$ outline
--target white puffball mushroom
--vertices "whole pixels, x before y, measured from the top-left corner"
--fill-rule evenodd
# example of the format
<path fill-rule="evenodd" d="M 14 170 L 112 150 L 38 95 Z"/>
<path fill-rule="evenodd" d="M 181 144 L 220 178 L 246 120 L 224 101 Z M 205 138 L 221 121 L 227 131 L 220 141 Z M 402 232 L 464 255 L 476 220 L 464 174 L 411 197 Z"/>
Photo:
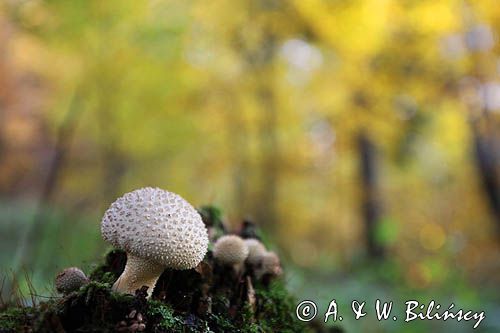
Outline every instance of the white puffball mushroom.
<path fill-rule="evenodd" d="M 177 194 L 157 188 L 146 187 L 125 194 L 112 203 L 105 213 L 101 223 L 101 232 L 104 240 L 127 252 L 127 262 L 123 273 L 113 285 L 113 290 L 124 293 L 132 294 L 143 286 L 148 286 L 148 295 L 150 296 L 159 277 L 166 268 L 181 270 L 194 268 L 202 261 L 207 251 L 208 243 L 208 237 L 207 230 L 198 212 L 185 200 Z"/>
<path fill-rule="evenodd" d="M 215 243 L 213 249 L 213 253 L 215 260 L 225 266 L 229 266 L 236 265 L 243 263 L 247 257 L 249 252 L 248 248 L 244 241 L 241 237 L 234 235 L 226 235 L 219 238 Z"/>
<path fill-rule="evenodd" d="M 89 280 L 83 271 L 76 267 L 71 267 L 65 269 L 59 273 L 57 275 L 55 279 L 55 284 L 56 290 L 60 293 L 64 294 L 68 294 L 79 289 L 81 287 L 89 282 Z"/>
<path fill-rule="evenodd" d="M 272 276 L 278 276 L 282 274 L 282 270 L 279 257 L 275 252 L 269 251 L 262 255 L 259 260 L 257 267 L 255 270 L 256 277 L 259 279 L 263 277 L 264 275 L 268 274 Z"/>
<path fill-rule="evenodd" d="M 250 239 L 245 239 L 244 241 L 248 248 L 248 253 L 247 262 L 252 265 L 256 265 L 261 256 L 265 254 L 266 253 L 266 249 L 264 245 L 258 240 L 253 238 L 248 238 Z"/>

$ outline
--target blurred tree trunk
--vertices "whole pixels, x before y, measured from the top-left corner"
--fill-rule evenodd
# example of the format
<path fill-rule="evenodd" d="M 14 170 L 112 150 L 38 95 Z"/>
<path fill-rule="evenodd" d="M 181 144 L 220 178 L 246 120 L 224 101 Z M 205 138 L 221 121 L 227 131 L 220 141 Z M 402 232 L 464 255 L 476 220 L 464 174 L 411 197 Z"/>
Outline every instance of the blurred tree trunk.
<path fill-rule="evenodd" d="M 15 255 L 13 271 L 14 277 L 18 275 L 27 258 L 32 258 L 32 256 L 28 256 L 30 249 L 35 247 L 37 237 L 39 237 L 40 229 L 46 218 L 47 208 L 52 200 L 54 195 L 57 191 L 61 174 L 67 157 L 74 132 L 80 115 L 82 110 L 81 103 L 81 94 L 78 89 L 74 94 L 71 101 L 67 112 L 62 122 L 59 126 L 55 142 L 53 156 L 50 163 L 45 181 L 42 187 L 37 207 L 32 224 L 28 226 L 21 238 Z"/>
<path fill-rule="evenodd" d="M 102 172 L 102 199 L 100 203 L 104 211 L 116 198 L 119 194 L 118 192 L 123 178 L 126 174 L 128 162 L 125 155 L 120 150 L 117 144 L 116 132 L 110 131 L 110 124 L 114 124 L 112 112 L 108 111 L 113 109 L 108 102 L 109 98 L 106 96 L 101 96 L 101 107 L 99 108 L 98 117 L 101 141 L 100 153 Z M 107 91 L 105 88 L 103 91 Z"/>
<path fill-rule="evenodd" d="M 5 149 L 4 126 L 6 119 L 5 113 L 7 106 L 7 100 L 8 92 L 7 83 L 5 79 L 5 67 L 3 66 L 3 62 L 0 57 L 0 165 L 4 161 L 5 157 Z M 0 186 L 0 191 L 6 190 L 6 188 Z M 0 54 L 4 53 L 0 47 Z M 0 40 L 0 46 L 2 43 Z"/>
<path fill-rule="evenodd" d="M 277 109 L 272 78 L 274 77 L 273 70 L 277 49 L 277 44 L 276 37 L 272 34 L 264 26 L 263 31 L 262 43 L 259 49 L 254 55 L 252 63 L 257 77 L 257 84 L 255 96 L 260 106 L 261 114 L 258 137 L 259 143 L 259 151 L 261 155 L 260 164 L 259 190 L 253 210 L 258 222 L 263 223 L 269 229 L 275 226 L 277 219 L 276 213 L 277 191 L 280 163 L 280 149 L 276 134 L 277 130 Z"/>
<path fill-rule="evenodd" d="M 472 44 L 466 43 L 467 48 L 470 54 L 472 66 L 471 75 L 477 81 L 467 88 L 476 93 L 476 99 L 465 99 L 469 110 L 469 122 L 471 127 L 473 151 L 476 167 L 481 184 L 496 223 L 497 234 L 500 241 L 500 127 L 498 121 L 487 107 L 487 99 L 492 97 L 484 93 L 484 85 L 491 81 L 495 81 L 491 74 L 496 72 L 497 56 L 493 49 L 483 53 Z M 474 29 L 480 22 L 474 9 L 470 4 L 466 2 L 462 12 L 465 34 L 471 39 L 478 38 L 477 31 L 474 34 Z"/>
<path fill-rule="evenodd" d="M 275 224 L 277 219 L 276 214 L 277 188 L 279 176 L 279 169 L 280 149 L 276 134 L 277 128 L 277 112 L 274 93 L 271 86 L 267 83 L 261 81 L 261 86 L 258 88 L 257 97 L 262 107 L 262 114 L 259 137 L 260 141 L 261 165 L 261 179 L 257 201 L 257 205 L 254 209 L 257 219 L 261 222 L 272 228 Z"/>
<path fill-rule="evenodd" d="M 102 148 L 101 154 L 103 170 L 103 179 L 102 183 L 103 189 L 103 200 L 101 204 L 104 205 L 104 210 L 120 195 L 119 190 L 121 182 L 127 171 L 127 162 L 125 156 L 113 146 L 107 145 Z"/>
<path fill-rule="evenodd" d="M 15 90 L 12 83 L 12 78 L 10 74 L 10 65 L 8 62 L 7 56 L 9 53 L 7 49 L 8 43 L 11 37 L 11 30 L 10 23 L 4 18 L 0 16 L 0 165 L 5 161 L 6 147 L 6 140 L 4 132 L 6 118 L 6 111 L 12 99 L 12 95 Z M 9 190 L 9 186 L 0 186 L 0 194 L 7 194 Z"/>
<path fill-rule="evenodd" d="M 258 176 L 257 189 L 252 200 L 251 209 L 258 223 L 262 224 L 271 229 L 276 223 L 276 211 L 277 191 L 280 163 L 280 149 L 276 134 L 277 126 L 277 113 L 276 98 L 272 81 L 275 61 L 278 46 L 277 37 L 273 32 L 268 22 L 264 22 L 257 29 L 261 32 L 260 43 L 250 44 L 242 33 L 245 29 L 236 31 L 234 42 L 235 48 L 242 58 L 248 68 L 248 72 L 255 80 L 254 96 L 260 110 L 260 117 L 258 125 L 258 140 L 260 159 Z M 266 2 L 258 3 L 249 2 L 249 11 L 254 18 L 265 14 L 267 10 L 272 10 Z"/>
<path fill-rule="evenodd" d="M 362 190 L 362 208 L 365 231 L 365 236 L 366 248 L 368 256 L 373 259 L 380 259 L 384 257 L 384 249 L 377 239 L 377 230 L 381 215 L 381 204 L 379 199 L 378 186 L 377 164 L 376 153 L 376 149 L 373 143 L 366 133 L 361 132 L 358 137 L 359 167 Z"/>
<path fill-rule="evenodd" d="M 232 160 L 232 173 L 233 201 L 232 203 L 236 213 L 241 216 L 249 212 L 251 207 L 248 206 L 248 183 L 249 179 L 248 150 L 248 132 L 245 121 L 242 118 L 238 103 L 235 101 L 236 91 L 230 91 L 226 99 L 228 102 L 226 114 L 227 136 L 228 149 Z"/>
<path fill-rule="evenodd" d="M 477 121 L 472 123 L 473 139 L 473 143 L 476 165 L 484 192 L 486 196 L 496 222 L 498 235 L 500 238 L 500 141 L 498 136 L 492 128 L 488 127 L 481 131 Z"/>

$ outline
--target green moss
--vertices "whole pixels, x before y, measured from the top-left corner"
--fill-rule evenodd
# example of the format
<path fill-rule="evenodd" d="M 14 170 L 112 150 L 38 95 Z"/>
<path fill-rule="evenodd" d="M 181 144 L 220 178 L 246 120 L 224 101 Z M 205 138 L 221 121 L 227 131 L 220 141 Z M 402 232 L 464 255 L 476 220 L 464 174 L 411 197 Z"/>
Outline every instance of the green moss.
<path fill-rule="evenodd" d="M 150 300 L 148 302 L 147 315 L 155 319 L 156 325 L 155 323 L 156 328 L 178 332 L 183 332 L 183 327 L 184 321 L 181 317 L 174 315 L 173 309 L 168 305 L 159 301 Z"/>
<path fill-rule="evenodd" d="M 202 217 L 203 220 L 207 226 L 213 226 L 223 228 L 222 213 L 222 211 L 217 207 L 209 205 L 206 205 L 199 208 L 198 211 Z"/>
<path fill-rule="evenodd" d="M 111 291 L 111 283 L 94 281 L 91 282 L 81 287 L 77 294 L 76 298 L 83 299 L 85 304 L 88 305 L 97 303 L 102 300 L 105 299 L 114 304 L 118 304 L 124 306 L 129 306 L 133 302 L 134 298 L 132 295 L 118 293 Z"/>
<path fill-rule="evenodd" d="M 90 280 L 106 283 L 113 283 L 118 277 L 123 270 L 126 262 L 126 255 L 125 251 L 118 249 L 113 249 L 107 253 L 104 258 L 103 263 L 94 268 L 89 275 Z"/>
<path fill-rule="evenodd" d="M 212 313 L 207 318 L 210 324 L 210 328 L 215 331 L 218 332 L 235 332 L 239 331 L 237 329 L 231 320 L 231 319 L 226 316 L 222 314 L 218 314 Z M 217 328 L 217 330 L 214 329 Z"/>
<path fill-rule="evenodd" d="M 293 317 L 295 303 L 286 290 L 282 282 L 276 281 L 267 288 L 261 285 L 256 287 L 256 295 L 258 300 L 256 312 L 247 302 L 243 307 L 236 318 L 231 318 L 227 309 L 229 301 L 225 296 L 217 295 L 213 301 L 213 312 L 202 319 L 183 313 L 178 313 L 169 305 L 159 301 L 153 300 L 148 301 L 147 314 L 150 320 L 156 324 L 152 331 L 185 332 L 227 332 L 258 333 L 275 331 L 280 332 L 309 332 L 308 327 Z"/>
<path fill-rule="evenodd" d="M 145 293 L 132 296 L 111 291 L 111 286 L 125 255 L 119 251 L 113 251 L 106 256 L 106 262 L 95 269 L 92 275 L 94 280 L 83 286 L 78 290 L 62 298 L 45 302 L 33 308 L 14 307 L 0 312 L 0 332 L 5 333 L 24 331 L 28 328 L 36 332 L 52 332 L 60 330 L 86 332 L 114 332 L 120 322 L 126 321 L 129 326 L 131 321 L 126 317 L 133 309 L 143 314 L 147 324 L 147 332 L 237 332 L 244 333 L 283 332 L 308 332 L 308 327 L 294 318 L 294 301 L 287 291 L 282 281 L 277 280 L 268 285 L 256 282 L 255 287 L 256 304 L 252 306 L 244 300 L 246 296 L 235 296 L 231 289 L 211 289 L 211 311 L 200 313 L 193 307 L 180 307 L 178 302 L 189 296 L 190 304 L 198 304 L 196 300 L 205 281 L 196 271 L 170 272 L 165 277 L 173 289 L 166 288 L 167 302 L 156 299 L 146 300 Z"/>
<path fill-rule="evenodd" d="M 296 302 L 290 295 L 286 289 L 284 283 L 280 280 L 276 280 L 271 283 L 269 287 L 262 286 L 261 284 L 257 284 L 255 287 L 257 302 L 257 319 L 261 329 L 266 332 L 270 331 L 289 332 L 306 332 L 310 330 L 304 323 L 297 320 L 294 315 L 295 311 Z"/>
<path fill-rule="evenodd" d="M 122 261 L 123 252 L 112 251 L 106 258 L 106 263 L 96 268 L 93 273 L 94 280 L 83 286 L 78 290 L 62 298 L 43 303 L 34 308 L 10 308 L 0 313 L 0 331 L 4 333 L 23 331 L 25 327 L 33 328 L 33 332 L 53 332 L 62 328 L 67 331 L 94 332 L 115 332 L 118 323 L 122 322 L 133 309 L 142 313 L 147 322 L 147 332 L 239 332 L 243 333 L 282 332 L 308 332 L 308 327 L 294 318 L 294 301 L 287 291 L 282 281 L 277 280 L 266 286 L 260 283 L 255 284 L 256 303 L 254 307 L 245 302 L 235 308 L 234 295 L 225 290 L 211 294 L 212 311 L 199 316 L 195 309 L 183 310 L 167 302 L 152 299 L 146 301 L 145 294 L 135 296 L 111 292 L 111 286 L 116 272 L 110 271 L 115 266 L 109 261 Z M 186 295 L 186 288 L 192 292 L 198 290 L 202 284 L 197 281 L 201 278 L 192 272 L 173 272 L 174 275 L 168 275 L 169 281 L 181 295 L 175 300 L 179 300 Z M 168 288 L 167 294 L 172 301 L 173 291 Z M 190 288 L 182 287 L 181 282 Z"/>
<path fill-rule="evenodd" d="M 265 332 L 263 329 L 262 325 L 255 322 L 255 316 L 254 311 L 250 304 L 246 303 L 243 307 L 241 313 L 241 318 L 242 326 L 241 331 L 247 333 L 258 333 Z"/>
<path fill-rule="evenodd" d="M 111 291 L 109 283 L 103 283 L 95 281 L 91 282 L 61 299 L 40 304 L 36 309 L 38 313 L 37 319 L 33 326 L 35 332 L 51 332 L 58 331 L 62 329 L 66 331 L 93 332 L 115 332 L 116 327 L 116 323 L 123 319 L 134 305 L 135 297 L 117 293 Z"/>
<path fill-rule="evenodd" d="M 0 331 L 5 333 L 10 332 L 17 332 L 24 331 L 24 327 L 28 327 L 29 323 L 33 320 L 35 314 L 33 308 L 21 307 L 10 307 L 0 312 Z"/>

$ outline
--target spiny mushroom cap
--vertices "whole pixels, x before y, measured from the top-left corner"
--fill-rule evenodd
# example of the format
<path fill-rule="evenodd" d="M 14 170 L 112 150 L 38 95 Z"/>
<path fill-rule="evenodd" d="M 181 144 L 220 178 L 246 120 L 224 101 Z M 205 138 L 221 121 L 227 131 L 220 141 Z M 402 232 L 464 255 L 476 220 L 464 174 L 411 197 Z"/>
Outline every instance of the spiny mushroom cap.
<path fill-rule="evenodd" d="M 244 241 L 247 246 L 249 251 L 248 256 L 246 260 L 251 264 L 256 264 L 260 257 L 266 253 L 266 249 L 264 245 L 258 240 L 257 239 L 249 238 L 250 239 L 245 239 Z"/>
<path fill-rule="evenodd" d="M 206 253 L 208 245 L 208 237 L 207 230 L 198 212 L 185 200 L 177 194 L 157 188 L 146 187 L 127 193 L 113 202 L 104 215 L 101 225 L 101 231 L 103 239 L 135 256 L 151 260 L 161 265 L 175 269 L 188 269 L 196 267 L 203 259 Z"/>
<path fill-rule="evenodd" d="M 55 281 L 56 290 L 61 293 L 69 293 L 73 291 L 77 290 L 82 286 L 88 282 L 88 279 L 83 271 L 76 267 L 71 267 L 65 269 L 56 276 Z"/>
<path fill-rule="evenodd" d="M 244 262 L 248 255 L 248 248 L 243 239 L 238 236 L 234 235 L 226 235 L 219 238 L 214 245 L 213 252 L 214 258 L 218 261 L 224 265 L 231 265 L 238 264 Z"/>

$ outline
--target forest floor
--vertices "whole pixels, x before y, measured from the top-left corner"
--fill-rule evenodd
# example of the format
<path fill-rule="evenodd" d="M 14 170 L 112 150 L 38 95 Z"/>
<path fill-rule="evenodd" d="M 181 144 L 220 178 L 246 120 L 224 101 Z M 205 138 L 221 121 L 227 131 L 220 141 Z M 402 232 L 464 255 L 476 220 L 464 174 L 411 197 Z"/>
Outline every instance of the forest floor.
<path fill-rule="evenodd" d="M 166 270 L 160 277 L 151 297 L 147 299 L 147 288 L 139 289 L 135 295 L 120 294 L 112 291 L 111 286 L 124 269 L 126 261 L 126 253 L 120 250 L 112 250 L 105 256 L 104 261 L 89 274 L 89 282 L 79 289 L 68 294 L 33 306 L 5 305 L 0 310 L 0 333 L 25 332 L 220 332 L 342 332 L 341 328 L 327 328 L 317 322 L 305 323 L 298 321 L 295 315 L 295 300 L 286 290 L 283 280 L 278 277 L 264 276 L 257 278 L 250 266 L 238 274 L 234 269 L 219 266 L 213 259 L 210 248 L 207 257 L 194 269 L 182 271 Z M 242 228 L 242 237 L 246 237 L 245 233 L 249 229 Z M 215 217 L 205 214 L 203 219 Z M 209 221 L 213 226 L 215 221 Z"/>

